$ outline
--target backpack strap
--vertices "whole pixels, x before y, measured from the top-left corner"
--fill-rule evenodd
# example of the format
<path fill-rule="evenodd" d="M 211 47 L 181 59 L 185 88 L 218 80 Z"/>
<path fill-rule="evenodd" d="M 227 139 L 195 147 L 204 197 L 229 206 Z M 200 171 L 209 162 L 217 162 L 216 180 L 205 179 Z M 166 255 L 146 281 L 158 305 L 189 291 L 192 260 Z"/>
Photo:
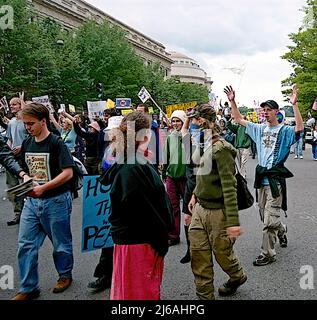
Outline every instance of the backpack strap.
<path fill-rule="evenodd" d="M 213 146 L 216 142 L 224 140 L 219 137 L 220 136 L 216 136 L 212 138 L 212 144 Z"/>

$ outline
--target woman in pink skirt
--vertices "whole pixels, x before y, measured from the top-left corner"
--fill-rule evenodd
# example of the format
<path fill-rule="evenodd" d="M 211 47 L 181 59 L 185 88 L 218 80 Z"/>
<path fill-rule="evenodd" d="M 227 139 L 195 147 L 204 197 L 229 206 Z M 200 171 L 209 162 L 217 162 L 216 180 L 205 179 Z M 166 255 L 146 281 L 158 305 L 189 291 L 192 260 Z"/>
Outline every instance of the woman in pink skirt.
<path fill-rule="evenodd" d="M 116 162 L 100 179 L 101 183 L 107 185 L 111 184 L 110 196 L 112 211 L 109 220 L 112 226 L 111 232 L 114 243 L 114 252 L 113 273 L 110 300 L 160 300 L 160 295 L 164 264 L 164 257 L 168 250 L 168 233 L 173 225 L 173 219 L 172 208 L 160 177 L 152 165 L 148 163 L 144 156 L 150 137 L 150 120 L 140 112 L 133 112 L 124 117 L 116 136 L 115 150 Z"/>

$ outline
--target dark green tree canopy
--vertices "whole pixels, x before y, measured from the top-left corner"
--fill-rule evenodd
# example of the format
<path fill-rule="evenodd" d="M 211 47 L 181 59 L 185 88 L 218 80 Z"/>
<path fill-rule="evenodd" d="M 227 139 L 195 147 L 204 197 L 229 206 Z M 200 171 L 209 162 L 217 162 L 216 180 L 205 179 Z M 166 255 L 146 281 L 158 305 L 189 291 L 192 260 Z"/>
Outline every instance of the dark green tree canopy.
<path fill-rule="evenodd" d="M 294 45 L 288 47 L 289 51 L 282 57 L 291 63 L 294 72 L 286 79 L 281 83 L 286 86 L 290 86 L 291 84 L 296 83 L 299 89 L 300 94 L 299 97 L 299 106 L 305 118 L 310 110 L 314 101 L 317 96 L 317 16 L 317 0 L 307 0 L 307 5 L 304 9 L 306 14 L 303 25 L 299 30 L 298 33 L 294 33 L 290 34 L 290 38 L 294 43 Z M 286 89 L 283 93 L 287 96 L 291 91 Z"/>
<path fill-rule="evenodd" d="M 166 80 L 160 64 L 145 66 L 140 58 L 136 55 L 132 46 L 125 37 L 124 31 L 115 26 L 109 24 L 107 20 L 100 24 L 93 21 L 88 21 L 75 31 L 66 31 L 58 24 L 52 20 L 38 18 L 27 0 L 0 0 L 0 6 L 4 4 L 12 6 L 14 13 L 14 28 L 7 30 L 0 30 L 0 96 L 14 97 L 23 90 L 28 100 L 35 96 L 48 95 L 56 109 L 60 103 L 75 105 L 78 111 L 86 105 L 86 101 L 90 100 L 124 98 L 131 98 L 134 104 L 141 102 L 137 95 L 142 86 L 146 87 L 158 104 L 162 106 L 193 101 L 204 102 L 208 101 L 208 92 L 205 86 L 181 82 L 176 78 Z M 97 84 L 101 84 L 101 88 L 97 89 Z"/>

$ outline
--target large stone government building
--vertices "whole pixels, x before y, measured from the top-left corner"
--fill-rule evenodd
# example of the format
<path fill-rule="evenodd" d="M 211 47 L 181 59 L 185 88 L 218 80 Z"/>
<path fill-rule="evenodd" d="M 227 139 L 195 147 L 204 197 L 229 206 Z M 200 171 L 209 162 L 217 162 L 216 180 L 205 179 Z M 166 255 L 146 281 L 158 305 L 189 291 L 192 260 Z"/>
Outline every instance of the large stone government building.
<path fill-rule="evenodd" d="M 161 64 L 161 66 L 165 71 L 166 77 L 170 76 L 171 66 L 173 62 L 165 48 L 164 45 L 152 39 L 118 20 L 84 1 L 80 0 L 29 0 L 30 3 L 39 14 L 41 17 L 48 17 L 56 21 L 68 29 L 78 28 L 86 19 L 93 19 L 100 23 L 105 19 L 109 21 L 109 23 L 116 25 L 123 29 L 129 42 L 133 45 L 136 53 L 143 59 L 145 64 L 150 64 L 157 61 Z"/>
<path fill-rule="evenodd" d="M 208 77 L 206 72 L 201 68 L 195 60 L 181 53 L 175 52 L 171 52 L 171 57 L 174 61 L 171 68 L 171 76 L 178 76 L 182 82 L 187 82 L 201 84 L 207 87 L 210 92 L 211 86 L 213 82 L 210 77 Z"/>
<path fill-rule="evenodd" d="M 147 65 L 155 62 L 159 62 L 167 77 L 174 76 L 179 76 L 181 81 L 203 84 L 210 90 L 212 82 L 207 76 L 205 71 L 201 69 L 197 63 L 192 59 L 177 53 L 168 53 L 164 45 L 156 41 L 127 25 L 88 3 L 82 0 L 28 0 L 30 4 L 38 13 L 42 17 L 48 17 L 59 23 L 66 29 L 72 29 L 77 28 L 88 19 L 93 19 L 101 23 L 104 19 L 108 20 L 110 24 L 116 25 L 123 29 L 128 40 L 133 46 L 137 55 L 139 55 Z"/>

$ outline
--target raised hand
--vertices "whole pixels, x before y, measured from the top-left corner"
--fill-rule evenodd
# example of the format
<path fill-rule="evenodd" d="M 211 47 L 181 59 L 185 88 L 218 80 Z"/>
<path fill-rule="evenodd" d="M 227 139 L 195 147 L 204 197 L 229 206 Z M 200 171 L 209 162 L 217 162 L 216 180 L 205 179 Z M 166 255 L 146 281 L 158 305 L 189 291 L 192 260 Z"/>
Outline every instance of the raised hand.
<path fill-rule="evenodd" d="M 25 97 L 24 91 L 20 92 L 19 91 L 19 96 L 21 103 L 21 109 L 25 109 L 24 108 L 26 104 L 24 100 L 24 95 Z"/>
<path fill-rule="evenodd" d="M 229 101 L 233 101 L 235 98 L 235 92 L 232 87 L 233 86 L 227 86 L 224 88 L 224 92 L 225 92 L 227 96 Z"/>
<path fill-rule="evenodd" d="M 292 87 L 292 94 L 290 99 L 290 103 L 293 105 L 297 103 L 298 89 L 296 84 L 295 83 Z"/>
<path fill-rule="evenodd" d="M 19 93 L 19 98 L 22 100 L 20 101 L 24 101 L 24 91 L 20 92 Z"/>

